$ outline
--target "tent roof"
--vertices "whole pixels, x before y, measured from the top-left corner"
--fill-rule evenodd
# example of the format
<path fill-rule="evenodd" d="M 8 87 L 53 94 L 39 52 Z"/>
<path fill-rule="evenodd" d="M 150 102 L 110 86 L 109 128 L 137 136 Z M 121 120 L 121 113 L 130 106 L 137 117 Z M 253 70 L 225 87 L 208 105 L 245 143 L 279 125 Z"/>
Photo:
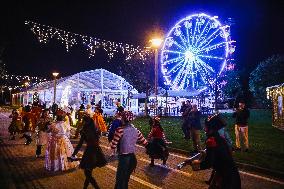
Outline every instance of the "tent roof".
<path fill-rule="evenodd" d="M 138 91 L 123 78 L 122 77 L 108 71 L 104 69 L 95 69 L 97 70 L 92 70 L 78 73 L 73 75 L 61 78 L 57 80 L 57 87 L 58 89 L 63 88 L 65 88 L 65 86 L 71 86 L 71 88 L 77 88 L 81 91 L 87 90 L 100 91 L 102 90 L 107 91 L 116 91 L 129 90 L 133 93 L 138 93 Z M 54 81 L 46 81 L 48 82 L 43 82 L 29 88 L 28 90 L 31 91 L 37 91 L 50 89 L 54 87 Z"/>

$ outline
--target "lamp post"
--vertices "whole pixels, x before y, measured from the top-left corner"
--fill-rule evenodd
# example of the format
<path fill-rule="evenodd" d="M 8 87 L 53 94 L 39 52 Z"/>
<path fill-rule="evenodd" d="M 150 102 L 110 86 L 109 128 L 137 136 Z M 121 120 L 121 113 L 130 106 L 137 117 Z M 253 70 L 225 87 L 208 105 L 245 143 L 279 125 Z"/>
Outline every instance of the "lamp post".
<path fill-rule="evenodd" d="M 4 105 L 4 96 L 3 92 L 4 92 L 2 85 L 1 88 L 1 101 Z"/>
<path fill-rule="evenodd" d="M 10 101 L 10 105 L 12 105 L 12 93 L 11 95 L 12 88 L 11 87 L 8 88 L 9 90 L 10 97 L 9 95 Z"/>
<path fill-rule="evenodd" d="M 60 74 L 57 72 L 53 72 L 52 74 L 54 78 L 54 93 L 53 104 L 57 103 L 56 102 L 56 88 L 57 82 L 56 84 L 57 80 L 57 76 Z"/>
<path fill-rule="evenodd" d="M 25 82 L 24 84 L 26 89 L 26 98 L 27 102 L 26 105 L 28 105 L 28 92 L 27 87 L 29 86 L 29 82 Z M 24 99 L 23 100 L 24 102 Z"/>
<path fill-rule="evenodd" d="M 155 76 L 154 84 L 155 92 L 155 111 L 157 115 L 158 98 L 158 50 L 160 46 L 161 45 L 163 40 L 159 38 L 154 38 L 150 40 L 151 44 L 151 47 L 154 48 L 155 52 L 155 68 L 154 66 Z"/>

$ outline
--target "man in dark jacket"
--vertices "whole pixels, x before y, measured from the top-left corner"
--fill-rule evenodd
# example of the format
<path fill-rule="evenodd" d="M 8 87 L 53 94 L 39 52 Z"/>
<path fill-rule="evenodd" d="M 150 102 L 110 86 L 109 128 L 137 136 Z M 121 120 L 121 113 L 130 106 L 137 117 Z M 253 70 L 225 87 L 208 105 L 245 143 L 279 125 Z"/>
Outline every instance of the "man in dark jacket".
<path fill-rule="evenodd" d="M 194 153 L 196 153 L 201 150 L 200 137 L 200 130 L 202 129 L 200 120 L 201 116 L 201 113 L 198 111 L 196 103 L 192 105 L 192 109 L 189 113 L 188 120 L 188 122 L 190 126 L 190 130 L 191 136 L 193 143 Z"/>
<path fill-rule="evenodd" d="M 241 149 L 240 138 L 244 139 L 242 140 L 244 143 L 246 153 L 247 152 L 249 148 L 248 133 L 248 119 L 250 115 L 250 113 L 248 109 L 246 108 L 245 103 L 244 101 L 241 101 L 240 100 L 238 109 L 233 113 L 233 117 L 236 118 L 235 126 L 236 144 L 236 148 L 237 150 Z"/>

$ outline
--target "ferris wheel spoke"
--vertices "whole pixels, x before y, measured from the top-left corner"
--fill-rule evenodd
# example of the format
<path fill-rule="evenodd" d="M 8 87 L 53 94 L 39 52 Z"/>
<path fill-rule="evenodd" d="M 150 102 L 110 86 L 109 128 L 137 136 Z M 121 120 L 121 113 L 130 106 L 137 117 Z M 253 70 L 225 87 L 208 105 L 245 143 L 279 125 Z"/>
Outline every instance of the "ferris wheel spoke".
<path fill-rule="evenodd" d="M 208 44 L 209 46 L 211 42 L 219 36 L 220 35 L 216 35 L 216 36 L 213 37 L 215 38 L 212 38 L 204 44 L 201 48 L 202 49 L 208 46 Z"/>
<path fill-rule="evenodd" d="M 190 47 L 191 45 L 189 37 L 189 29 L 187 27 L 186 30 L 187 42 L 189 45 Z"/>
<path fill-rule="evenodd" d="M 201 38 L 203 34 L 209 23 L 209 20 L 208 20 L 202 31 L 199 36 L 199 37 L 196 41 L 194 45 L 196 46 L 199 41 Z M 208 30 L 209 32 L 209 29 Z"/>
<path fill-rule="evenodd" d="M 181 50 L 186 50 L 183 46 L 176 41 L 174 39 L 173 44 L 174 44 Z"/>
<path fill-rule="evenodd" d="M 184 57 L 176 57 L 178 58 L 174 58 L 163 62 L 163 64 L 169 64 L 179 61 L 180 59 L 184 59 Z"/>
<path fill-rule="evenodd" d="M 217 29 L 208 37 L 200 43 L 197 47 L 200 48 L 201 46 L 201 49 L 203 44 L 208 42 L 208 40 L 209 40 L 221 29 L 219 28 Z M 216 38 L 218 35 L 215 37 Z"/>
<path fill-rule="evenodd" d="M 195 56 L 197 57 L 201 57 L 205 58 L 214 59 L 224 60 L 224 58 L 222 57 L 213 56 L 205 55 L 201 55 L 203 54 Z"/>
<path fill-rule="evenodd" d="M 180 68 L 178 73 L 174 79 L 173 80 L 173 84 L 174 86 L 178 86 L 178 85 L 180 82 L 182 73 L 183 73 L 185 68 L 188 63 L 189 62 L 185 62 L 185 64 L 183 64 L 181 68 Z M 180 89 L 180 87 L 177 88 Z"/>
<path fill-rule="evenodd" d="M 195 37 L 196 33 L 196 22 L 195 22 L 192 36 L 191 37 L 191 44 L 194 44 L 194 40 L 196 36 Z"/>
<path fill-rule="evenodd" d="M 198 54 L 205 51 L 206 52 L 208 52 L 222 47 L 228 43 L 226 42 L 220 42 L 222 43 L 215 44 L 205 48 L 206 47 L 201 48 L 198 52 L 197 50 L 197 54 Z"/>
<path fill-rule="evenodd" d="M 176 54 L 180 54 L 184 55 L 185 53 L 179 51 L 165 50 L 163 52 L 171 53 Z"/>
<path fill-rule="evenodd" d="M 214 69 L 206 63 L 199 58 L 196 59 L 198 64 L 200 64 L 200 66 L 201 66 L 207 70 L 209 72 L 210 71 L 214 73 L 215 73 Z"/>
<path fill-rule="evenodd" d="M 183 59 L 182 61 L 178 62 L 175 66 L 168 71 L 168 73 L 170 73 L 177 69 L 179 66 L 182 66 L 181 62 L 182 63 L 183 63 Z"/>
<path fill-rule="evenodd" d="M 182 32 L 181 32 L 180 36 L 179 36 L 181 40 L 184 45 L 185 48 L 188 48 L 189 45 L 188 45 L 186 40 L 185 37 Z"/>
<path fill-rule="evenodd" d="M 214 81 L 213 80 L 211 76 L 212 74 L 210 76 L 209 71 L 208 73 L 206 69 L 203 68 L 205 67 L 200 67 L 198 64 L 197 66 L 199 69 L 199 73 L 204 83 L 208 85 L 208 84 L 212 85 L 210 84 Z"/>
<path fill-rule="evenodd" d="M 186 82 L 185 84 L 187 77 L 188 79 L 189 71 L 187 70 L 186 69 L 183 73 L 183 77 L 181 82 L 182 86 L 180 87 L 181 89 L 185 88 L 185 86 Z"/>

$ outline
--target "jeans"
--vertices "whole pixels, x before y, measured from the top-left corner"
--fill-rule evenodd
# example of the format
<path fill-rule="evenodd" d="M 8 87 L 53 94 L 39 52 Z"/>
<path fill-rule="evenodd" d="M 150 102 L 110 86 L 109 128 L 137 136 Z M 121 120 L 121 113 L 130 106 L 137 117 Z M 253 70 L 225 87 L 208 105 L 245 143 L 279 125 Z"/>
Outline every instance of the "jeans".
<path fill-rule="evenodd" d="M 130 177 L 131 173 L 135 170 L 137 164 L 137 160 L 135 154 L 131 153 L 132 154 L 125 154 L 119 155 L 119 159 L 117 171 L 116 176 L 116 180 L 115 189 L 128 189 L 128 184 Z"/>

